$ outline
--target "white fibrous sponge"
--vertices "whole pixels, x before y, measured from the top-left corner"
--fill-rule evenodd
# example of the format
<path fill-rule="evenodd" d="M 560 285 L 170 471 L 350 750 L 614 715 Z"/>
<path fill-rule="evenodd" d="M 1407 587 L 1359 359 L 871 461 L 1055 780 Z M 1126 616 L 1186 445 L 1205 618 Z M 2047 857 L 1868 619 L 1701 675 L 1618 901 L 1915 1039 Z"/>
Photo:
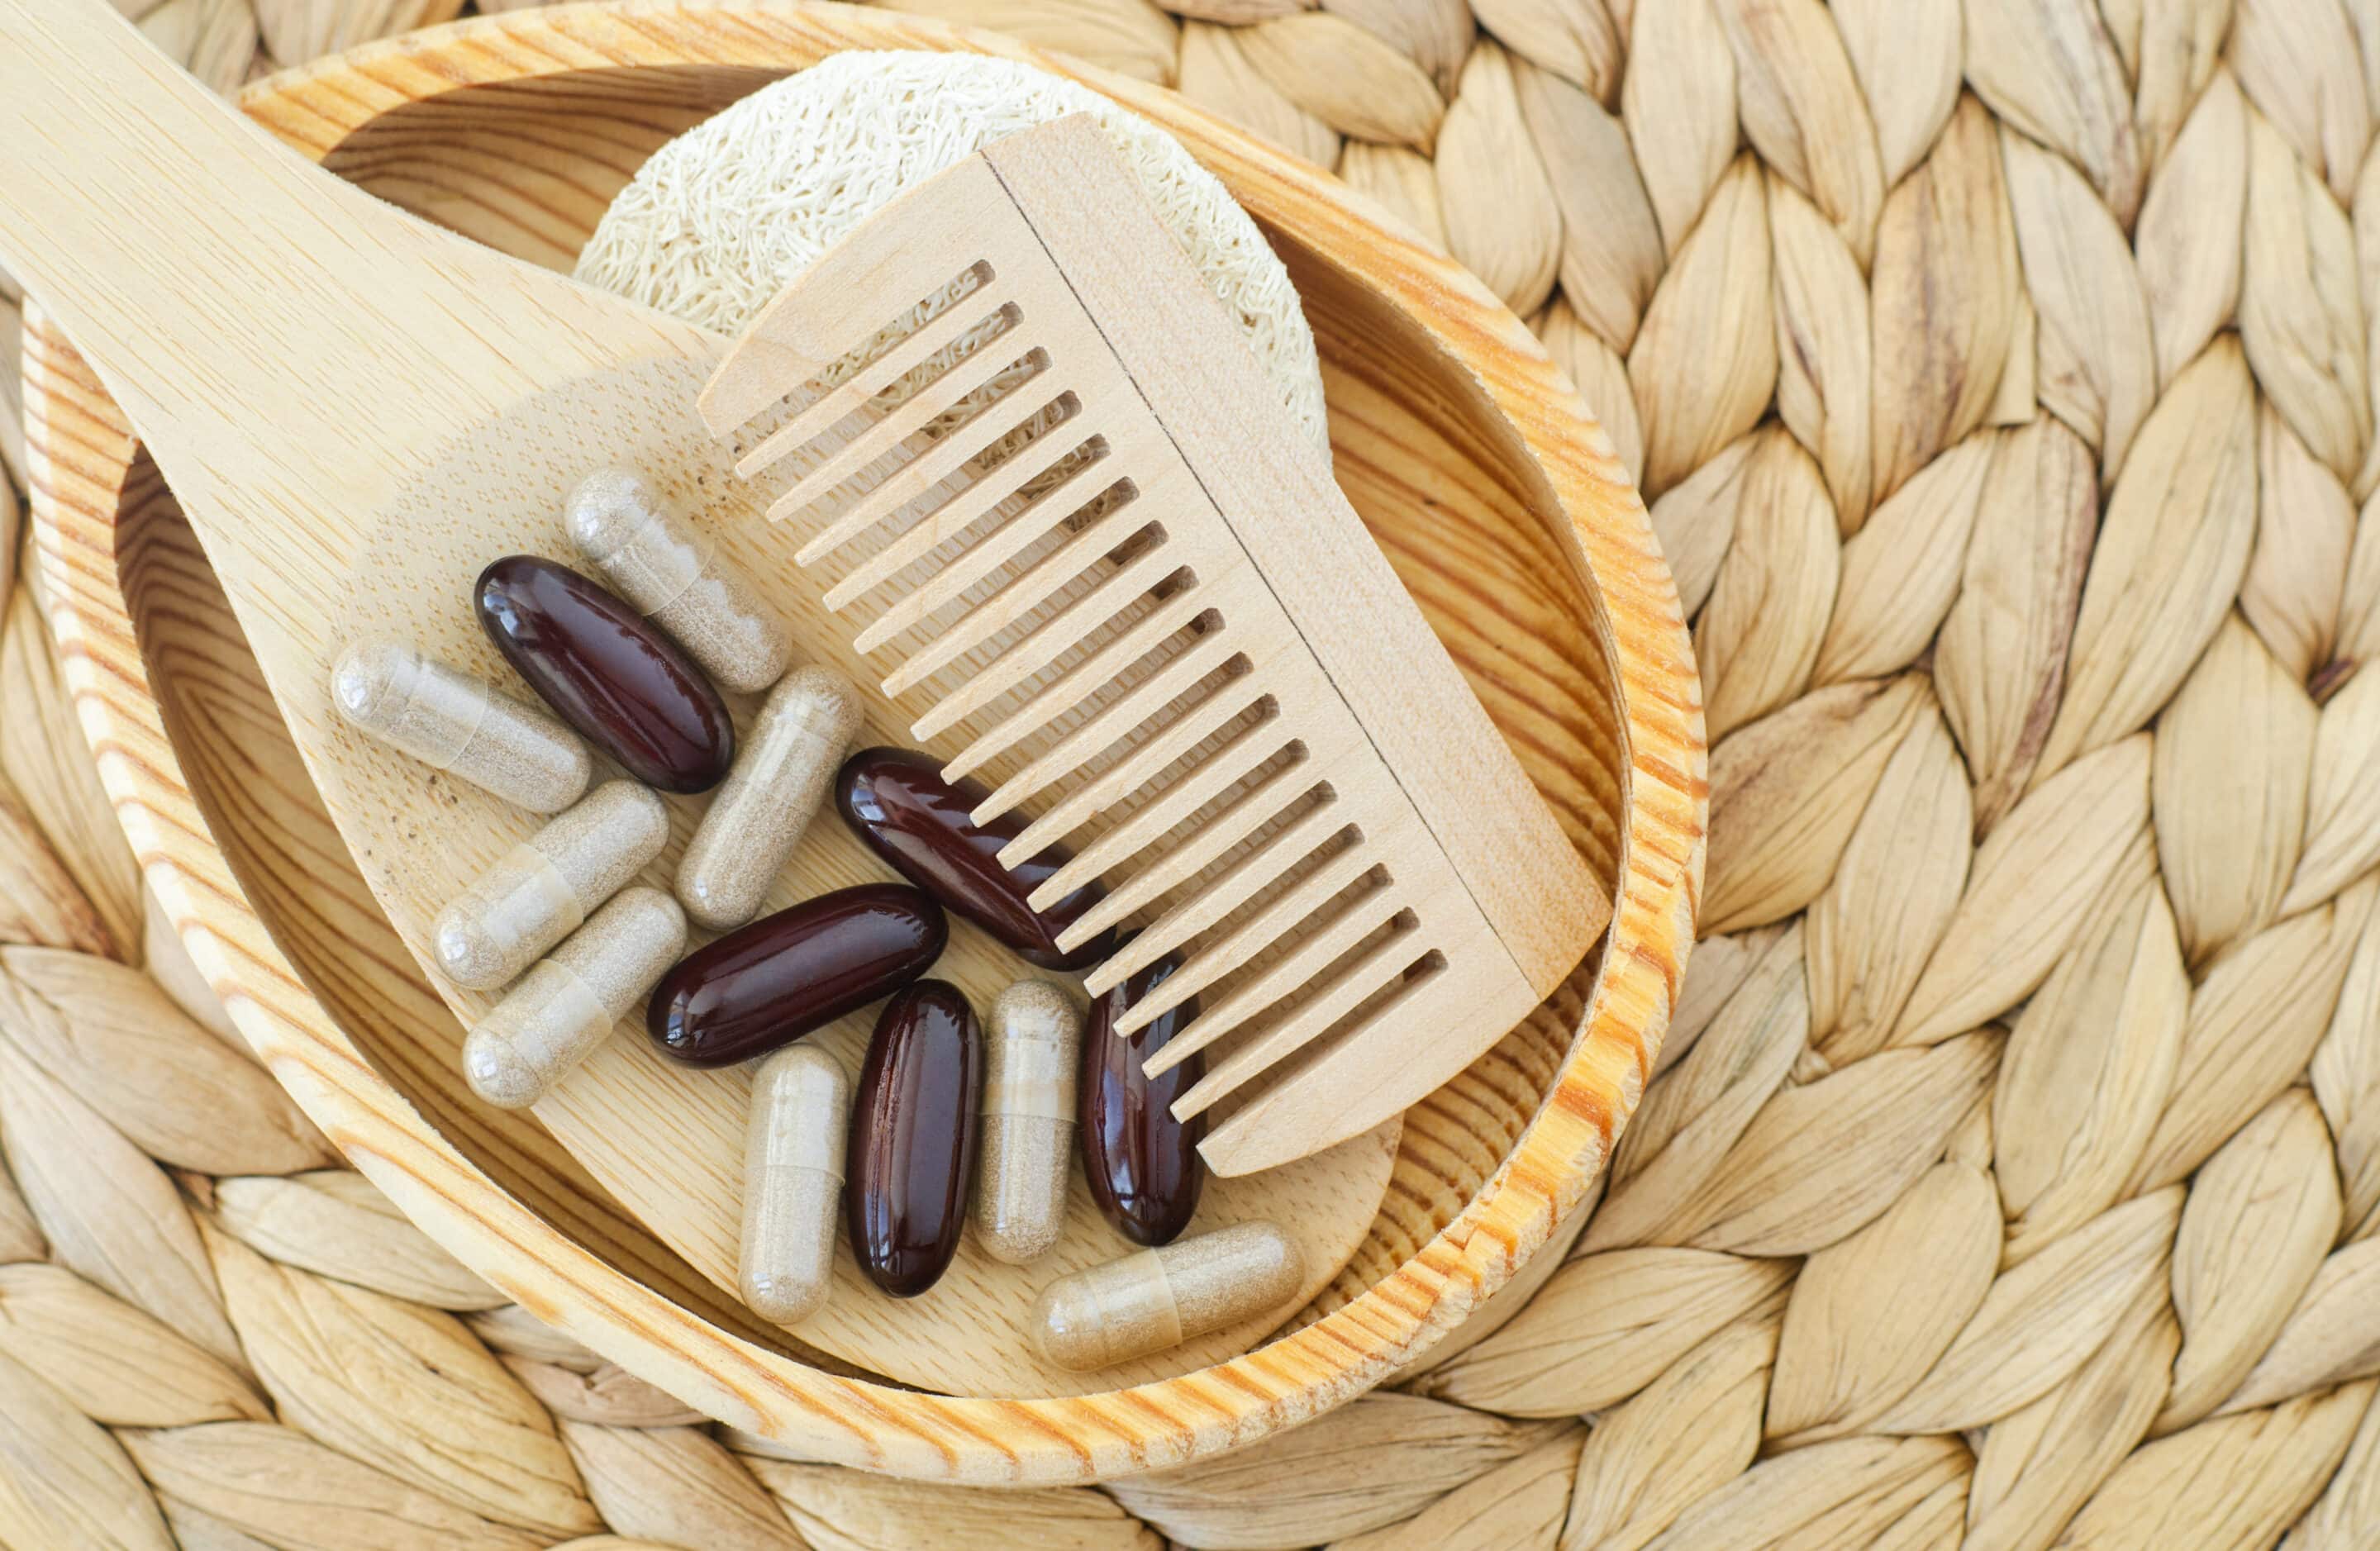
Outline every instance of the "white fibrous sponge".
<path fill-rule="evenodd" d="M 1319 448 L 1329 444 L 1316 343 L 1284 266 L 1227 189 L 1165 131 L 1077 84 L 1016 62 L 972 55 L 917 52 L 844 52 L 749 96 L 659 150 L 614 200 L 578 260 L 577 278 L 716 331 L 736 333 L 829 247 L 895 197 L 998 139 L 1073 113 L 1088 113 L 1106 129 L 1159 216 L 1211 289 L 1239 321 L 1292 418 Z"/>

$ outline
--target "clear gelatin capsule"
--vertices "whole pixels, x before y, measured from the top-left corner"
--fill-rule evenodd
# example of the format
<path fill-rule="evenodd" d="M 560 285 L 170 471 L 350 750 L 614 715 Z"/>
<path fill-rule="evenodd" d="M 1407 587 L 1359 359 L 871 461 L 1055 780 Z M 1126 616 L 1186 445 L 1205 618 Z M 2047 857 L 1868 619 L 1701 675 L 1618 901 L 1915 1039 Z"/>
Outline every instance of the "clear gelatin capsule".
<path fill-rule="evenodd" d="M 479 1097 L 501 1108 L 519 1109 L 536 1102 L 610 1035 L 666 971 L 685 945 L 686 918 L 674 898 L 659 890 L 637 886 L 623 891 L 530 971 L 469 1033 L 462 1054 L 467 1079 Z"/>
<path fill-rule="evenodd" d="M 1166 1351 L 1187 1340 L 1286 1306 L 1300 1290 L 1304 1278 L 1303 1254 L 1283 1231 L 1269 1221 L 1254 1221 L 1220 1229 L 1062 1277 L 1043 1290 L 1034 1314 L 1034 1336 L 1046 1360 L 1070 1371 L 1091 1371 Z"/>
<path fill-rule="evenodd" d="M 489 990 L 509 983 L 579 926 L 660 854 L 670 833 L 667 810 L 657 794 L 630 781 L 608 782 L 502 857 L 440 915 L 433 927 L 433 949 L 441 967 L 457 985 Z"/>
<path fill-rule="evenodd" d="M 1075 1073 L 1084 1020 L 1071 995 L 1051 982 L 1029 978 L 1012 985 L 994 1001 L 987 1022 L 987 1063 L 973 1219 L 978 1237 L 996 1259 L 1019 1266 L 1036 1259 L 1054 1245 L 1063 1228 L 1069 1169 L 1075 1137 Z"/>
<path fill-rule="evenodd" d="M 671 636 L 722 687 L 754 694 L 767 688 L 785 672 L 792 651 L 786 627 L 747 580 L 718 556 L 711 541 L 674 517 L 650 481 L 629 469 L 607 468 L 589 475 L 565 503 L 565 522 L 574 543 L 621 596 Z"/>
<path fill-rule="evenodd" d="M 582 741 L 560 721 L 399 643 L 373 641 L 350 648 L 333 668 L 332 700 L 348 723 L 405 753 L 537 813 L 557 813 L 578 800 L 592 776 L 592 757 Z"/>
<path fill-rule="evenodd" d="M 839 1219 L 852 1092 L 849 1077 L 835 1056 L 806 1042 L 784 1048 L 762 1062 L 755 1074 L 747 1130 L 739 1273 L 742 1296 L 755 1314 L 778 1324 L 798 1323 L 825 1303 L 830 1290 L 836 1223 Z"/>
<path fill-rule="evenodd" d="M 710 930 L 729 930 L 751 921 L 823 801 L 860 720 L 859 697 L 846 679 L 831 669 L 812 665 L 797 670 L 780 680 L 746 738 L 723 786 L 703 818 L 680 864 L 674 891 L 692 920 Z"/>

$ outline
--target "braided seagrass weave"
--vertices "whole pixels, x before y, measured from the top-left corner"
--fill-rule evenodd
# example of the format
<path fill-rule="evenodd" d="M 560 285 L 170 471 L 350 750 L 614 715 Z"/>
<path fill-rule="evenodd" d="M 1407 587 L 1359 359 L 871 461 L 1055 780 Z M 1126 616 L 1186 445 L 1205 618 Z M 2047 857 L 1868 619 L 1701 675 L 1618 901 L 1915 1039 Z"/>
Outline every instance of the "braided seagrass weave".
<path fill-rule="evenodd" d="M 471 1278 L 346 1170 L 229 1031 L 151 910 L 91 773 L 17 553 L 18 492 L 0 481 L 0 1545 L 227 1548 L 1037 1546 L 1809 1547 L 2369 1547 L 2380 1506 L 2380 529 L 2373 315 L 2380 300 L 2380 5 L 2336 0 L 896 0 L 1157 80 L 1337 170 L 1471 266 L 1539 329 L 1641 478 L 1695 624 L 1714 754 L 1704 933 L 1655 1077 L 1592 1213 L 1399 1386 L 1239 1455 L 1108 1487 L 1007 1494 L 925 1486 L 771 1457 L 555 1336 Z M 142 23 L 213 85 L 457 13 L 456 0 L 164 0 Z M 0 284 L 0 457 L 22 491 L 14 292 Z"/>

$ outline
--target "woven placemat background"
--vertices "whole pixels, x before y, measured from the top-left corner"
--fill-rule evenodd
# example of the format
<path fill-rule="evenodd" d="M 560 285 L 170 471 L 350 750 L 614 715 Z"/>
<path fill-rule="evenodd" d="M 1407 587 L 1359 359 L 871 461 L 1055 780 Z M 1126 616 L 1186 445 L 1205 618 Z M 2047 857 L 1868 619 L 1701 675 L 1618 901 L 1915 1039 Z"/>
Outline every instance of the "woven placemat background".
<path fill-rule="evenodd" d="M 249 1060 L 152 911 L 91 773 L 35 605 L 10 576 L 18 501 L 0 479 L 0 1545 L 232 1548 L 1037 1546 L 1806 1547 L 2362 1547 L 2380 1542 L 2380 559 L 2372 315 L 2380 300 L 2380 2 L 2331 0 L 895 0 L 1167 82 L 1370 189 L 1531 316 L 1642 477 L 1696 624 L 1715 755 L 1705 927 L 1676 1025 L 1598 1208 L 1417 1374 L 1300 1432 L 1190 1472 L 1093 1489 L 1008 1495 L 919 1486 L 767 1457 L 508 1307 L 375 1198 Z M 456 0 L 116 0 L 213 86 L 456 13 Z M 21 491 L 14 290 L 0 285 L 0 456 Z"/>

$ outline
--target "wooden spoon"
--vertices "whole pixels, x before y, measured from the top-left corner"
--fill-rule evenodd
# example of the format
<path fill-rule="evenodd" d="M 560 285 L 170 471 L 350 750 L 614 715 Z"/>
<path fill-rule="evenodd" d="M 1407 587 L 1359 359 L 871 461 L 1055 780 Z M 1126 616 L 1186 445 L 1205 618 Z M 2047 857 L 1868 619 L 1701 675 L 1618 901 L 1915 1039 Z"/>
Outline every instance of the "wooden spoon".
<path fill-rule="evenodd" d="M 431 971 L 429 926 L 448 896 L 534 827 L 535 817 L 443 780 L 346 727 L 330 705 L 329 664 L 359 636 L 392 635 L 492 679 L 503 671 L 469 617 L 469 579 L 487 560 L 518 550 L 565 553 L 560 500 L 588 469 L 613 461 L 639 467 L 707 516 L 715 539 L 789 617 L 804 651 L 858 683 L 879 735 L 910 726 L 925 704 L 885 698 L 823 601 L 827 583 L 791 564 L 792 538 L 771 525 L 694 409 L 727 341 L 430 227 L 299 160 L 199 87 L 97 0 L 0 0 L 0 258 L 67 331 L 150 448 L 203 546 L 328 811 L 400 936 L 467 1025 L 492 1002 Z M 615 1037 L 537 1107 L 536 1114 L 624 1205 L 712 1280 L 733 1289 L 747 1073 L 697 1072 L 664 1061 L 634 1034 Z M 960 1393 L 1068 1394 L 1182 1373 L 1248 1348 L 1265 1326 L 1224 1331 L 1146 1363 L 1087 1376 L 1051 1370 L 1031 1351 L 1024 1320 L 1041 1281 L 1115 1255 L 1121 1246 L 1077 1188 L 1066 1240 L 1031 1269 L 994 1263 L 969 1242 L 935 1292 L 905 1305 L 866 1295 L 844 1256 L 846 1293 L 799 1329 L 803 1339 L 881 1374 Z M 1399 1128 L 1394 1121 L 1309 1159 L 1208 1189 L 1194 1230 L 1267 1217 L 1300 1237 L 1312 1296 L 1361 1245 L 1389 1182 Z M 888 874 L 843 825 L 815 823 L 770 904 Z M 936 971 L 987 1006 L 1018 962 L 962 923 Z M 858 1014 L 815 1036 L 849 1057 L 868 1035 Z M 674 798 L 674 837 L 660 866 L 665 880 L 698 809 Z"/>
<path fill-rule="evenodd" d="M 0 259 L 64 326 L 140 431 L 197 530 L 310 762 L 322 757 L 321 725 L 330 708 L 322 670 L 334 610 L 369 536 L 410 499 L 494 506 L 507 463 L 550 455 L 512 429 L 525 402 L 565 388 L 626 410 L 686 416 L 682 405 L 657 403 L 641 362 L 712 359 L 716 345 L 701 332 L 434 229 L 303 163 L 206 92 L 98 0 L 0 0 Z M 459 440 L 490 459 L 484 482 L 432 481 Z"/>

